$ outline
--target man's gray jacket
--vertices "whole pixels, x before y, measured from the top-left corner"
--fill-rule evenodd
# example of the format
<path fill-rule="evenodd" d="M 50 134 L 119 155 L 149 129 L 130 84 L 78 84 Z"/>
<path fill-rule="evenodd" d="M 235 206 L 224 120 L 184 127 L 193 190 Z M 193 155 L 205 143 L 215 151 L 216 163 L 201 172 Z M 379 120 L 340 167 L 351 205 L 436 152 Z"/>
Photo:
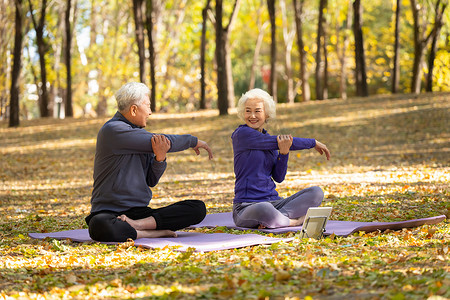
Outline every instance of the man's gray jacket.
<path fill-rule="evenodd" d="M 113 118 L 107 121 L 100 130 L 97 137 L 96 151 L 94 165 L 94 181 L 91 202 L 91 213 L 102 211 L 122 212 L 134 207 L 143 207 L 148 205 L 152 197 L 152 192 L 150 188 L 155 186 L 164 172 L 167 165 L 166 161 L 160 162 L 156 161 L 151 144 L 151 138 L 154 134 L 129 122 L 121 113 L 117 112 Z M 169 152 L 175 152 L 185 150 L 196 146 L 198 141 L 197 137 L 188 134 L 184 135 L 165 135 L 169 140 L 171 144 Z"/>

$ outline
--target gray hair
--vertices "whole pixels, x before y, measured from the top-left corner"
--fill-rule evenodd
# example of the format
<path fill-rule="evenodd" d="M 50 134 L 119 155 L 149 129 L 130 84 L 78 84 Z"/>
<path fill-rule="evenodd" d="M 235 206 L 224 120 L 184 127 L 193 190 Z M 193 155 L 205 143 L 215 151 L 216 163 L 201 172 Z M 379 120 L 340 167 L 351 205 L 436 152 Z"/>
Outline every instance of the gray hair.
<path fill-rule="evenodd" d="M 119 112 L 123 112 L 130 108 L 133 105 L 141 105 L 145 99 L 145 96 L 149 96 L 150 92 L 149 88 L 145 84 L 137 82 L 130 82 L 123 85 L 115 94 L 116 99 Z"/>
<path fill-rule="evenodd" d="M 248 99 L 258 99 L 263 100 L 264 104 L 265 112 L 269 120 L 270 119 L 275 119 L 276 115 L 276 110 L 275 103 L 270 95 L 265 91 L 261 89 L 256 88 L 246 92 L 242 96 L 238 102 L 237 109 L 237 114 L 240 119 L 244 120 L 245 108 L 245 104 Z"/>

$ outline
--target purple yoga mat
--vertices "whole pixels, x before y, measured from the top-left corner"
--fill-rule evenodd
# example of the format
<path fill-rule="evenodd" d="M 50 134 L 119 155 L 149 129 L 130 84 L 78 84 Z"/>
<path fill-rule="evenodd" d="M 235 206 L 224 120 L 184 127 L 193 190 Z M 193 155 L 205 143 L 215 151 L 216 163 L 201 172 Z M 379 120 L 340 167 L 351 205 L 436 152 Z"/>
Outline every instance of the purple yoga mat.
<path fill-rule="evenodd" d="M 294 238 L 275 238 L 263 236 L 256 234 L 246 234 L 238 235 L 223 233 L 211 233 L 211 234 L 196 232 L 187 232 L 177 231 L 177 238 L 144 238 L 135 240 L 135 246 L 141 246 L 145 248 L 162 248 L 168 246 L 175 246 L 177 251 L 185 251 L 189 248 L 195 248 L 195 251 L 204 252 L 231 249 L 263 244 L 270 244 L 282 241 L 288 242 Z M 87 229 L 71 230 L 58 232 L 44 233 L 29 233 L 30 237 L 37 239 L 53 238 L 58 239 L 70 239 L 77 242 L 94 242 L 90 237 Z M 109 244 L 116 244 L 114 243 L 106 243 Z"/>
<path fill-rule="evenodd" d="M 328 220 L 324 234 L 325 235 L 330 235 L 334 233 L 335 235 L 344 237 L 359 231 L 370 232 L 379 230 L 382 231 L 387 229 L 398 230 L 404 228 L 409 228 L 416 227 L 427 224 L 435 224 L 443 221 L 446 217 L 444 214 L 439 216 L 395 222 L 366 222 L 344 221 L 340 221 Z M 241 230 L 251 230 L 260 231 L 268 233 L 281 233 L 301 231 L 302 226 L 277 228 L 273 229 L 259 229 L 238 227 L 234 223 L 231 212 L 224 213 L 208 214 L 201 223 L 192 226 L 189 228 L 197 228 L 202 227 L 213 228 L 217 226 L 224 226 L 230 228 Z"/>

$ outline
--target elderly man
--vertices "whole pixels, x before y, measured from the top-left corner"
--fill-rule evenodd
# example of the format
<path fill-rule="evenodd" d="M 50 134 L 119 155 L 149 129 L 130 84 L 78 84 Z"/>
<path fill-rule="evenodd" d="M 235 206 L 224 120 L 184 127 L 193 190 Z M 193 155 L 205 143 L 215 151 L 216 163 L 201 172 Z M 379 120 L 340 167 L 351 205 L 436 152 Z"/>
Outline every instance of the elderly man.
<path fill-rule="evenodd" d="M 148 208 L 153 193 L 150 188 L 155 186 L 163 174 L 167 166 L 166 157 L 167 152 L 176 152 L 192 148 L 198 155 L 201 147 L 209 153 L 209 160 L 213 157 L 210 147 L 204 142 L 191 135 L 163 135 L 150 133 L 144 129 L 147 123 L 147 118 L 151 113 L 148 87 L 142 83 L 130 82 L 121 87 L 115 95 L 117 101 L 118 109 L 114 117 L 105 123 L 98 133 L 94 166 L 94 182 L 91 203 L 91 211 L 86 220 L 91 238 L 97 241 L 110 242 L 122 242 L 130 239 L 170 236 L 176 236 L 175 231 L 200 222 L 204 219 L 206 212 L 205 204 L 199 200 L 185 200 L 157 209 Z"/>

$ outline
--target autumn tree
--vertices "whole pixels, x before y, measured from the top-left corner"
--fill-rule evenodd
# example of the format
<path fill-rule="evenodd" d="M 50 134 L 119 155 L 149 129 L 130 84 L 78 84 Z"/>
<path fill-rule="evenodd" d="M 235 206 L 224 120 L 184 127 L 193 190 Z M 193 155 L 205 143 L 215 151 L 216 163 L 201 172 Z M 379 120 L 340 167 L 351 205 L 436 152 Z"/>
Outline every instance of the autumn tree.
<path fill-rule="evenodd" d="M 138 48 L 139 66 L 139 76 L 140 82 L 145 83 L 145 47 L 144 24 L 144 0 L 133 0 L 133 11 L 135 27 L 136 37 L 136 43 Z"/>
<path fill-rule="evenodd" d="M 441 3 L 437 0 L 435 10 L 435 18 L 433 27 L 432 36 L 431 46 L 428 58 L 428 72 L 426 76 L 426 92 L 432 92 L 433 88 L 433 79 L 434 61 L 436 56 L 438 39 L 439 39 L 441 29 L 444 24 L 443 20 L 444 12 L 448 4 L 449 3 Z"/>
<path fill-rule="evenodd" d="M 365 97 L 368 96 L 368 91 L 366 69 L 364 46 L 362 28 L 362 9 L 361 0 L 355 0 L 353 3 L 353 29 L 355 40 L 355 71 L 356 87 L 357 95 Z"/>
<path fill-rule="evenodd" d="M 295 21 L 296 25 L 297 44 L 299 53 L 300 63 L 300 77 L 302 89 L 302 101 L 310 101 L 310 89 L 308 79 L 307 65 L 306 58 L 306 54 L 305 47 L 303 39 L 303 14 L 304 0 L 293 0 Z"/>
<path fill-rule="evenodd" d="M 67 0 L 66 4 L 65 19 L 65 53 L 66 77 L 66 85 L 65 108 L 65 116 L 73 117 L 72 92 L 72 66 L 72 44 L 73 28 L 72 24 L 76 24 L 75 23 L 76 0 L 74 0 L 74 4 L 72 7 L 72 0 Z"/>
<path fill-rule="evenodd" d="M 425 4 L 417 2 L 419 0 L 410 0 L 413 15 L 414 45 L 414 57 L 411 86 L 411 92 L 416 94 L 420 93 L 421 88 L 422 70 L 422 66 L 424 62 L 424 58 L 425 50 L 428 46 L 433 36 L 433 32 L 439 27 L 439 15 L 443 14 L 446 7 L 446 4 L 441 5 L 441 0 L 437 0 L 435 6 L 435 14 L 438 20 L 437 28 L 435 25 L 427 32 L 428 23 L 426 15 L 430 12 L 428 8 Z"/>
<path fill-rule="evenodd" d="M 316 88 L 316 98 L 319 100 L 327 99 L 328 80 L 327 67 L 327 44 L 326 25 L 326 21 L 325 12 L 327 8 L 327 0 L 320 0 L 319 5 L 319 12 L 318 23 L 316 48 L 316 70 L 315 74 Z"/>
<path fill-rule="evenodd" d="M 216 49 L 217 75 L 218 105 L 220 115 L 227 115 L 228 113 L 229 104 L 234 101 L 234 90 L 231 71 L 231 63 L 229 39 L 229 35 L 240 6 L 240 0 L 235 1 L 229 21 L 227 25 L 223 27 L 223 4 L 222 0 L 216 0 L 215 10 L 216 30 Z"/>
<path fill-rule="evenodd" d="M 42 0 L 40 9 L 40 13 L 39 20 L 37 20 L 35 14 L 36 14 L 31 0 L 28 0 L 29 7 L 29 11 L 31 16 L 32 23 L 34 27 L 36 34 L 36 38 L 37 50 L 39 55 L 40 75 L 40 84 L 37 88 L 39 92 L 39 108 L 41 117 L 48 117 L 52 114 L 53 110 L 49 102 L 49 98 L 47 86 L 46 55 L 48 51 L 48 46 L 47 42 L 44 37 L 45 29 L 45 21 L 47 6 L 47 0 Z"/>
<path fill-rule="evenodd" d="M 343 25 L 336 21 L 336 34 L 337 38 L 336 47 L 336 53 L 340 64 L 339 85 L 339 91 L 341 99 L 347 99 L 347 61 L 348 57 L 347 55 L 347 51 L 349 47 L 349 32 L 351 32 L 351 26 L 352 22 L 351 13 L 352 12 L 351 5 L 351 0 L 348 0 L 347 6 L 345 12 L 345 18 L 343 21 Z M 340 32 L 343 30 L 344 31 L 342 35 L 342 42 Z M 338 6 L 337 9 L 341 9 Z"/>
<path fill-rule="evenodd" d="M 150 80 L 151 93 L 150 97 L 151 105 L 151 110 L 156 112 L 156 57 L 155 44 L 156 42 L 153 36 L 154 34 L 154 25 L 156 17 L 160 8 L 160 3 L 158 0 L 155 6 L 153 0 L 146 0 L 146 27 L 148 43 L 149 50 Z"/>
<path fill-rule="evenodd" d="M 200 109 L 206 109 L 206 88 L 205 67 L 205 63 L 206 57 L 205 59 L 206 45 L 207 44 L 206 37 L 207 24 L 208 16 L 208 12 L 211 9 L 210 4 L 211 0 L 207 0 L 205 6 L 202 10 L 202 30 L 201 34 L 200 55 L 200 66 L 201 70 L 200 79 L 200 89 L 201 93 L 200 100 Z"/>
<path fill-rule="evenodd" d="M 11 1 L 7 0 L 0 0 L 0 120 L 6 117 L 6 110 L 10 97 L 9 91 L 10 87 L 11 66 L 10 51 L 11 47 L 11 43 L 13 36 L 13 30 L 10 29 L 14 26 L 14 21 L 15 5 L 10 5 Z"/>
<path fill-rule="evenodd" d="M 276 62 L 277 51 L 276 42 L 276 17 L 275 4 L 276 0 L 267 0 L 267 3 L 271 28 L 271 34 L 270 57 L 270 71 L 269 86 L 268 88 L 269 92 L 272 96 L 274 101 L 277 102 L 277 85 Z"/>
<path fill-rule="evenodd" d="M 293 26 L 289 25 L 285 0 L 280 0 L 280 6 L 282 14 L 282 19 L 283 37 L 285 45 L 285 64 L 286 68 L 287 94 L 287 103 L 294 103 L 296 87 L 295 88 L 294 81 L 292 71 L 292 63 L 291 54 L 294 41 L 295 37 L 295 23 L 292 23 Z M 288 28 L 292 26 L 294 28 Z"/>
<path fill-rule="evenodd" d="M 22 62 L 23 36 L 23 32 L 24 12 L 22 4 L 22 0 L 15 0 L 15 25 L 14 46 L 14 50 L 13 55 L 14 59 L 13 64 L 11 79 L 10 100 L 10 111 L 9 126 L 14 127 L 19 126 L 20 122 L 19 117 L 19 81 L 21 70 Z"/>
<path fill-rule="evenodd" d="M 396 0 L 395 17 L 395 23 L 394 34 L 395 38 L 394 49 L 394 57 L 392 75 L 392 85 L 391 89 L 392 93 L 397 93 L 399 89 L 400 75 L 400 60 L 399 56 L 400 42 L 400 18 L 401 4 L 401 0 Z"/>

